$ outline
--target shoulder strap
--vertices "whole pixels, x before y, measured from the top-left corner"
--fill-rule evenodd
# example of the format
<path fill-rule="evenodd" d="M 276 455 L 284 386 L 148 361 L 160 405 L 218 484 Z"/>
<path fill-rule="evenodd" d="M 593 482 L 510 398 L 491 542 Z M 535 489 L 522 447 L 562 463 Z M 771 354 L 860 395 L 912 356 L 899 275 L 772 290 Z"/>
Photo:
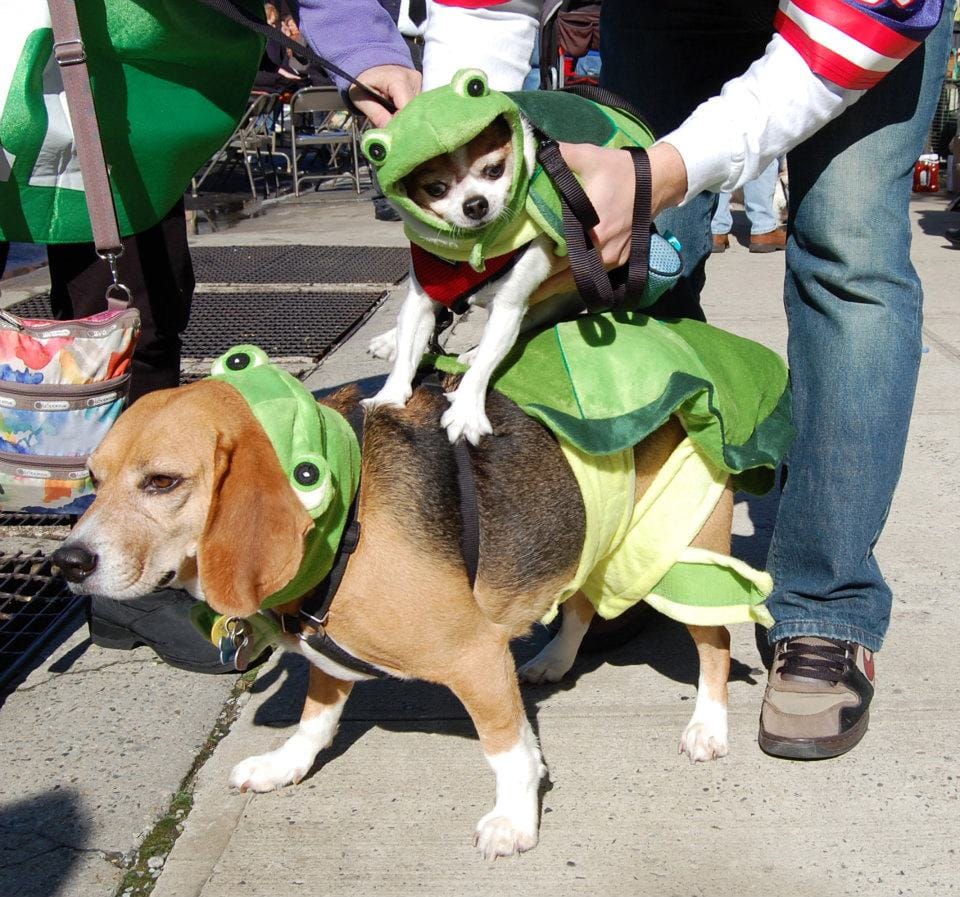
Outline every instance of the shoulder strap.
<path fill-rule="evenodd" d="M 48 0 L 54 37 L 54 56 L 60 68 L 84 182 L 84 191 L 92 228 L 97 254 L 109 264 L 113 280 L 106 293 L 108 308 L 124 308 L 128 306 L 132 297 L 129 288 L 119 282 L 116 263 L 123 251 L 112 193 L 91 89 L 84 45 L 80 32 L 75 0 Z"/>

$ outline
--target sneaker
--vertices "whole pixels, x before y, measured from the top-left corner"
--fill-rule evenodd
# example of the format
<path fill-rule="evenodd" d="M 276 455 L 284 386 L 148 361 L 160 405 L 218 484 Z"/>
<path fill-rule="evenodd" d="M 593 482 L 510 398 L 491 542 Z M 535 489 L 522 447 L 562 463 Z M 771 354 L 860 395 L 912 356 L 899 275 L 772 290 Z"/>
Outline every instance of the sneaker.
<path fill-rule="evenodd" d="M 861 740 L 867 729 L 870 703 L 874 693 L 874 654 L 856 643 L 817 637 L 805 636 L 786 639 L 777 643 L 762 707 L 758 742 L 763 751 L 774 756 L 795 759 L 823 759 L 837 756 L 851 749 Z"/>
<path fill-rule="evenodd" d="M 713 234 L 712 239 L 712 253 L 724 253 L 729 246 L 729 234 Z"/>
<path fill-rule="evenodd" d="M 183 591 L 168 589 L 137 598 L 120 601 L 100 596 L 91 596 L 87 609 L 90 638 L 93 644 L 106 648 L 129 650 L 141 646 L 149 647 L 165 662 L 180 669 L 210 674 L 237 673 L 233 663 L 224 664 L 221 660 L 218 648 L 202 635 L 191 620 L 191 609 L 199 603 Z M 251 668 L 266 660 L 270 652 L 263 651 L 249 664 Z"/>
<path fill-rule="evenodd" d="M 766 253 L 784 250 L 786 243 L 786 231 L 782 228 L 778 228 L 765 234 L 752 235 L 750 240 L 749 249 L 750 253 Z"/>
<path fill-rule="evenodd" d="M 945 238 L 956 248 L 960 248 L 960 227 L 954 228 L 947 228 L 944 233 Z"/>
<path fill-rule="evenodd" d="M 383 221 L 398 221 L 402 219 L 398 211 L 383 197 L 378 197 L 373 199 L 375 219 Z"/>

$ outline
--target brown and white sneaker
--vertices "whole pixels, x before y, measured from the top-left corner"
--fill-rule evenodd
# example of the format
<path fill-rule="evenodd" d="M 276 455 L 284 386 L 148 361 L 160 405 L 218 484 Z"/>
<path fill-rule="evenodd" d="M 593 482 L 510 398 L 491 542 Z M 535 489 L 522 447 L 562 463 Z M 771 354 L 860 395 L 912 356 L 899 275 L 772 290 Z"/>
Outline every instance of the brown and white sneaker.
<path fill-rule="evenodd" d="M 763 751 L 774 756 L 795 759 L 823 759 L 837 756 L 851 749 L 860 741 L 867 730 L 870 704 L 874 691 L 874 654 L 856 643 L 809 636 L 787 638 L 777 643 L 762 707 L 758 742 Z"/>

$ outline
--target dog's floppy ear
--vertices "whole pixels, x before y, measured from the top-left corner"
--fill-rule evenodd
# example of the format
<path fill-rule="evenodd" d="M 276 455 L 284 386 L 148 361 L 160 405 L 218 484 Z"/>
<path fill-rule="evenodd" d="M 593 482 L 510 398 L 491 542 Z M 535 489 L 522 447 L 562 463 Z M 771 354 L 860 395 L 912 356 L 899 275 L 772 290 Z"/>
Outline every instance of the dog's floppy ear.
<path fill-rule="evenodd" d="M 263 600 L 286 585 L 296 574 L 304 553 L 304 537 L 314 523 L 288 481 L 266 435 L 259 427 L 249 426 L 237 437 L 219 436 L 215 451 L 213 491 L 205 528 L 198 545 L 199 577 L 205 600 L 220 613 L 249 617 L 258 611 Z"/>

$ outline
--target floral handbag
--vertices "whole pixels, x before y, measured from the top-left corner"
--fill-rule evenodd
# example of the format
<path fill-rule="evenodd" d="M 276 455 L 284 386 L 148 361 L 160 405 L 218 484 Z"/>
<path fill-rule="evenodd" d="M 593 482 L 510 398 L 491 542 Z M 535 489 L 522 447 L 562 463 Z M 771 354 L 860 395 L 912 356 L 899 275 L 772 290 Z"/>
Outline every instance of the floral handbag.
<path fill-rule="evenodd" d="M 0 510 L 34 513 L 80 514 L 93 499 L 93 487 L 86 465 L 87 457 L 97 446 L 122 409 L 128 394 L 132 356 L 140 330 L 139 312 L 132 308 L 106 311 L 87 318 L 62 321 L 22 319 L 0 310 Z"/>

